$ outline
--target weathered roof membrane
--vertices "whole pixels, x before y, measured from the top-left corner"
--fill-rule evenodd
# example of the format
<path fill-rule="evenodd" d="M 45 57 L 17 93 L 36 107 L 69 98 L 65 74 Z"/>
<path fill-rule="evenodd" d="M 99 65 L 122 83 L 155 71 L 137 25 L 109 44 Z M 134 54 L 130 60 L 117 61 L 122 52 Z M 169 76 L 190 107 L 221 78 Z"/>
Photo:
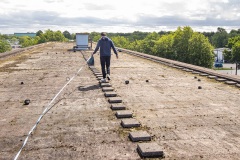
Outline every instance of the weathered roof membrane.
<path fill-rule="evenodd" d="M 85 60 L 93 51 L 69 52 L 73 44 L 67 43 L 49 43 L 25 51 L 0 60 L 1 71 L 0 76 L 0 111 L 1 115 L 0 122 L 1 127 L 0 136 L 0 157 L 4 159 L 13 159 L 21 147 L 29 131 L 35 123 L 47 105 L 72 76 L 77 75 L 59 95 L 54 102 L 52 107 L 43 118 L 29 138 L 27 144 L 22 151 L 18 159 L 141 159 L 140 155 L 147 156 L 165 155 L 165 159 L 236 159 L 240 156 L 239 119 L 240 89 L 234 85 L 229 85 L 204 76 L 186 71 L 131 55 L 124 52 L 119 53 L 119 60 L 112 56 L 111 67 L 111 86 L 117 94 L 117 98 L 121 99 L 123 103 L 108 103 L 109 98 L 105 96 L 105 92 L 94 74 L 95 71 L 101 71 L 97 53 L 95 56 L 96 62 L 94 67 L 88 67 Z M 143 131 L 151 136 L 151 140 L 142 142 L 132 142 L 128 134 L 136 131 Z M 117 118 L 112 108 L 116 106 L 134 113 L 132 118 Z M 123 128 L 123 124 L 133 121 L 138 122 L 137 126 L 133 128 Z M 23 105 L 26 99 L 32 101 L 27 105 Z M 84 66 L 81 72 L 77 73 L 81 66 Z M 128 85 L 124 81 L 129 81 Z M 199 85 L 203 89 L 198 89 Z"/>

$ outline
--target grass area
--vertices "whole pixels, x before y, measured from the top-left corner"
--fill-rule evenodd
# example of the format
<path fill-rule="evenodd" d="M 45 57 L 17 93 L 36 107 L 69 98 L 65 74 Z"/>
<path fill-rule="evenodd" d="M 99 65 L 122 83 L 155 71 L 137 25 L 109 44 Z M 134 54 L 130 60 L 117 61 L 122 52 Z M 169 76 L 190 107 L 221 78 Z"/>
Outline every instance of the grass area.
<path fill-rule="evenodd" d="M 233 70 L 235 69 L 227 68 L 212 68 L 215 70 Z"/>

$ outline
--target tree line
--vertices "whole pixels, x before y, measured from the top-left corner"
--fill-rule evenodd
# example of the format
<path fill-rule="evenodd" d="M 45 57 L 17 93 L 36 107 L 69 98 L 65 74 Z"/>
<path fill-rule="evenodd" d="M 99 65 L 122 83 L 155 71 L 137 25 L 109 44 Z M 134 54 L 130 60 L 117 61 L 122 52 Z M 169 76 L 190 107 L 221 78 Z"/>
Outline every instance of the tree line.
<path fill-rule="evenodd" d="M 17 37 L 13 35 L 7 36 L 9 35 L 1 35 L 0 33 L 0 53 L 4 52 L 9 51 L 11 50 L 11 46 L 10 43 L 15 44 L 17 41 L 22 47 L 26 47 L 42 43 L 55 41 L 62 42 L 63 42 L 74 39 L 75 38 L 75 34 L 71 34 L 67 31 L 64 31 L 63 33 L 60 31 L 53 31 L 49 29 L 44 32 L 43 32 L 40 30 L 37 32 L 35 37 L 31 37 L 27 36 Z"/>
<path fill-rule="evenodd" d="M 135 37 L 140 37 L 140 39 L 130 39 L 123 36 L 115 36 L 111 37 L 111 38 L 116 46 L 132 50 L 149 54 L 161 57 L 179 61 L 192 64 L 209 68 L 213 67 L 214 58 L 213 47 L 210 43 L 207 37 L 200 33 L 193 31 L 191 27 L 178 27 L 177 31 L 171 32 L 163 32 L 159 33 L 155 32 L 149 33 L 144 36 L 139 35 L 135 32 Z"/>
<path fill-rule="evenodd" d="M 217 28 L 217 32 L 195 32 L 191 27 L 187 26 L 185 27 L 179 27 L 174 31 L 146 32 L 137 31 L 130 33 L 108 33 L 108 35 L 114 42 L 116 46 L 132 50 L 162 57 L 196 65 L 211 68 L 214 62 L 214 57 L 213 48 L 218 48 L 227 47 L 231 49 L 230 51 L 224 51 L 224 59 L 230 62 L 240 61 L 240 29 L 236 30 L 232 30 L 228 33 L 224 28 Z M 11 47 L 9 43 L 13 43 L 18 41 L 22 47 L 26 47 L 42 43 L 54 41 L 58 41 L 63 42 L 71 40 L 75 40 L 76 35 L 67 31 L 62 32 L 60 31 L 53 31 L 49 29 L 44 32 L 40 30 L 36 33 L 36 37 L 31 38 L 27 36 L 20 37 L 3 35 L 0 34 L 0 53 L 5 52 L 11 50 Z M 100 38 L 100 32 L 91 32 L 90 37 L 93 41 L 97 42 Z"/>
<path fill-rule="evenodd" d="M 229 34 L 224 28 L 218 28 L 216 32 L 194 32 L 192 28 L 188 26 L 184 27 L 178 27 L 176 31 L 170 32 L 164 31 L 158 32 L 141 32 L 137 31 L 132 33 L 108 33 L 108 35 L 113 41 L 116 46 L 136 51 L 158 56 L 161 57 L 179 61 L 208 68 L 212 68 L 214 61 L 215 56 L 213 50 L 215 48 L 220 48 L 227 47 L 231 49 L 230 51 L 225 50 L 224 53 L 225 60 L 231 62 L 240 61 L 240 51 L 239 47 L 240 39 L 240 29 L 236 30 L 231 30 Z M 89 36 L 94 40 L 92 41 L 97 41 L 100 37 L 100 33 L 92 32 Z"/>

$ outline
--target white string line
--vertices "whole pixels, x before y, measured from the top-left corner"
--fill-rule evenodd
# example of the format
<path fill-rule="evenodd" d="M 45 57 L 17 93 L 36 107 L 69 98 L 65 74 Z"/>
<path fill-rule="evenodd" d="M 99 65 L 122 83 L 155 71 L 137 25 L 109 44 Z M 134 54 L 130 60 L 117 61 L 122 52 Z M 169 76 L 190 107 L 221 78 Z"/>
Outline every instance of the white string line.
<path fill-rule="evenodd" d="M 52 107 L 49 106 L 55 101 L 55 100 L 58 96 L 69 83 L 76 77 L 78 73 L 82 70 L 83 66 L 82 66 L 72 78 L 67 82 L 55 96 L 47 106 L 40 116 L 35 124 L 29 132 L 26 138 L 25 139 L 23 144 L 21 148 L 15 157 L 14 160 L 17 160 L 22 150 L 26 144 L 28 140 L 28 139 L 31 134 L 35 129 L 42 118 Z M 89 60 L 88 58 L 87 62 Z"/>

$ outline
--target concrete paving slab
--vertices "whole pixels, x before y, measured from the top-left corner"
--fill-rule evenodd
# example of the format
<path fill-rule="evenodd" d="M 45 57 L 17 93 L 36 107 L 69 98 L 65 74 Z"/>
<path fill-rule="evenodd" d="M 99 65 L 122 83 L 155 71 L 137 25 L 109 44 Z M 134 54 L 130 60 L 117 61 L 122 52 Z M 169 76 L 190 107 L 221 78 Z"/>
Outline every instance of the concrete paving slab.
<path fill-rule="evenodd" d="M 100 71 L 97 69 L 93 69 L 91 70 L 95 73 L 99 73 Z"/>
<path fill-rule="evenodd" d="M 178 67 L 175 68 L 179 69 L 183 69 L 183 67 L 176 66 Z"/>
<path fill-rule="evenodd" d="M 200 74 L 200 72 L 194 71 L 193 70 L 192 74 Z"/>
<path fill-rule="evenodd" d="M 141 123 L 140 125 L 140 122 L 135 119 L 131 118 L 129 119 L 122 119 L 121 122 L 122 127 L 125 128 L 140 127 Z"/>
<path fill-rule="evenodd" d="M 125 110 L 126 108 L 124 104 L 120 103 L 114 103 L 116 104 L 111 104 L 111 109 L 114 110 Z"/>
<path fill-rule="evenodd" d="M 105 92 L 104 96 L 105 94 L 105 97 L 116 97 L 117 95 L 117 93 L 115 92 Z"/>
<path fill-rule="evenodd" d="M 110 97 L 108 100 L 109 103 L 122 103 L 122 99 L 119 97 Z"/>
<path fill-rule="evenodd" d="M 100 86 L 102 84 L 109 84 L 109 81 L 107 81 L 106 78 L 104 82 L 99 81 Z"/>
<path fill-rule="evenodd" d="M 98 70 L 93 70 L 93 72 L 92 70 L 93 74 L 101 72 Z"/>
<path fill-rule="evenodd" d="M 114 91 L 114 88 L 112 87 L 103 87 L 102 90 L 103 92 Z"/>
<path fill-rule="evenodd" d="M 190 72 L 194 71 L 193 70 L 187 69 L 183 69 L 183 71 Z"/>
<path fill-rule="evenodd" d="M 95 72 L 94 75 L 97 76 L 101 75 L 102 77 L 102 73 L 98 72 Z"/>
<path fill-rule="evenodd" d="M 103 77 L 102 74 L 97 74 L 96 76 L 97 78 L 102 77 Z"/>
<path fill-rule="evenodd" d="M 110 87 L 113 86 L 109 83 L 101 83 L 100 86 L 103 87 Z"/>
<path fill-rule="evenodd" d="M 226 84 L 231 85 L 236 85 L 237 83 L 238 82 L 230 81 L 225 81 Z"/>
<path fill-rule="evenodd" d="M 98 77 L 97 80 L 99 80 L 103 79 L 103 77 Z"/>
<path fill-rule="evenodd" d="M 137 145 L 137 149 L 140 156 L 146 158 L 150 158 L 155 157 L 155 158 L 159 157 L 163 157 L 164 155 L 162 148 L 156 143 L 154 142 L 150 143 L 140 143 Z"/>
<path fill-rule="evenodd" d="M 115 115 L 116 115 L 117 118 L 132 118 L 132 111 L 128 110 L 124 110 L 120 111 L 117 111 Z"/>
<path fill-rule="evenodd" d="M 135 132 L 130 132 L 129 135 L 130 140 L 134 142 L 143 141 L 151 141 L 151 137 L 149 133 L 145 131 L 133 131 Z"/>
<path fill-rule="evenodd" d="M 218 77 L 209 75 L 208 78 L 212 79 L 216 79 Z"/>
<path fill-rule="evenodd" d="M 201 76 L 208 76 L 210 75 L 203 73 L 198 74 Z"/>
<path fill-rule="evenodd" d="M 220 81 L 218 82 L 223 82 L 228 81 L 226 79 L 222 78 L 217 78 L 214 80 Z"/>

